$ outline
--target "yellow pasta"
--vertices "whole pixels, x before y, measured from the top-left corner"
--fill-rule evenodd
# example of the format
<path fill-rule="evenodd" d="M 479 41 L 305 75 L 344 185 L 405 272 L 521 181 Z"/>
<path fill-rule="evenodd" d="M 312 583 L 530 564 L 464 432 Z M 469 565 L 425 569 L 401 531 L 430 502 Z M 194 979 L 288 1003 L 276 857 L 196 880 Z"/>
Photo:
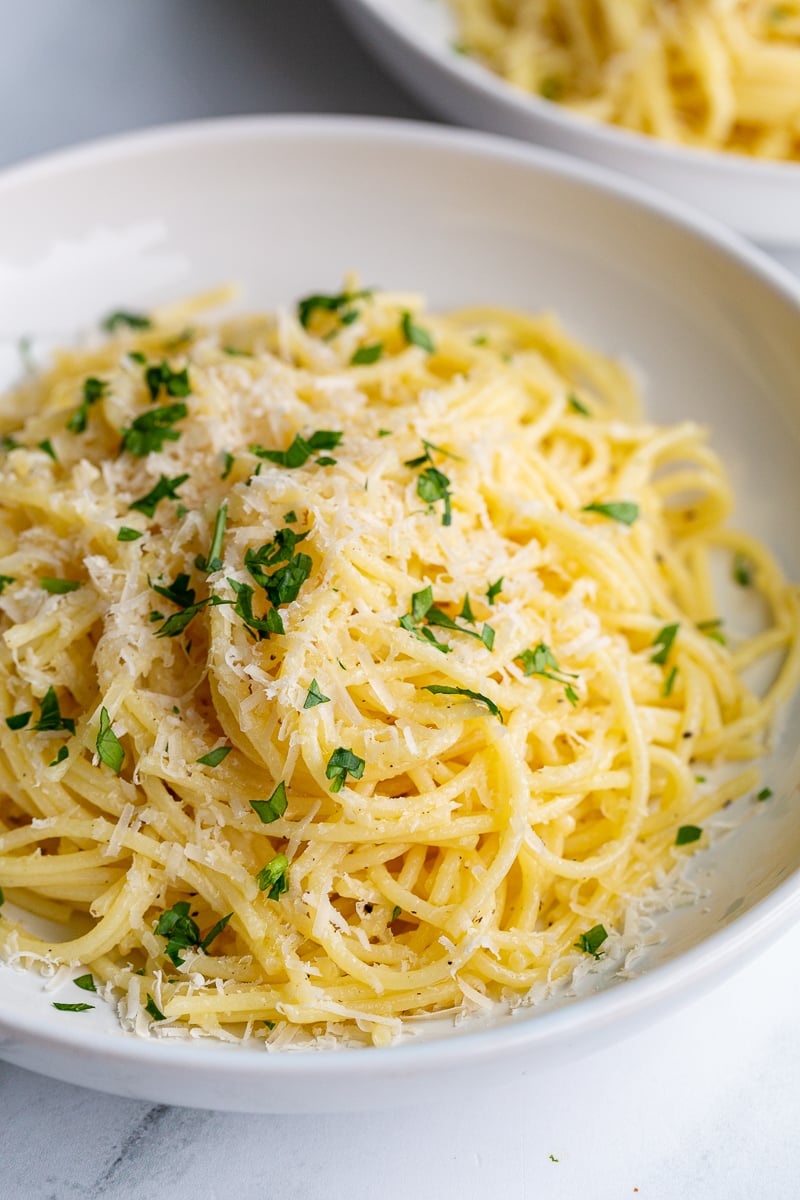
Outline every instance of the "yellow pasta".
<path fill-rule="evenodd" d="M 690 420 L 662 428 L 641 418 L 632 382 L 620 365 L 570 339 L 555 319 L 487 309 L 432 316 L 416 295 L 362 292 L 353 284 L 339 296 L 310 296 L 295 309 L 205 327 L 200 304 L 140 317 L 118 313 L 107 338 L 57 356 L 52 367 L 2 399 L 0 484 L 0 952 L 8 962 L 67 964 L 90 974 L 131 1030 L 326 1044 L 337 1039 L 385 1043 L 420 1020 L 528 1001 L 616 943 L 633 902 L 705 843 L 704 821 L 727 801 L 755 791 L 771 720 L 799 679 L 798 594 L 761 543 L 726 527 L 731 489 L 703 429 Z M 754 637 L 726 636 L 712 582 L 716 563 L 761 598 L 770 619 Z M 758 694 L 742 675 L 763 659 L 778 664 Z M 26 911 L 57 924 L 37 934 Z M 728 762 L 714 784 L 705 773 Z"/>
<path fill-rule="evenodd" d="M 775 3 L 771 0 L 449 0 L 458 15 L 460 46 L 515 86 L 557 102 L 584 115 L 675 143 L 783 160 L 800 160 L 800 2 Z"/>

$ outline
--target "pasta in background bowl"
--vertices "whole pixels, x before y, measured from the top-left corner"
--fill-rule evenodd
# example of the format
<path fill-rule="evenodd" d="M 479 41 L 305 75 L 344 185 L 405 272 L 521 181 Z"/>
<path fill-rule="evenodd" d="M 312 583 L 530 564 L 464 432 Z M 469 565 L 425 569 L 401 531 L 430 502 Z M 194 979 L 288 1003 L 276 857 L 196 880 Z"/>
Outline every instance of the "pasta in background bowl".
<path fill-rule="evenodd" d="M 439 113 L 464 124 L 539 142 L 629 173 L 705 210 L 757 240 L 774 245 L 800 245 L 800 164 L 797 160 L 800 113 L 800 21 L 797 6 L 754 3 L 615 3 L 602 0 L 533 0 L 337 0 L 343 13 L 389 69 Z"/>
<path fill-rule="evenodd" d="M 634 563 L 661 519 L 635 469 L 636 450 L 672 437 L 689 476 L 663 476 L 652 496 L 702 491 L 676 521 L 715 529 L 729 496 L 697 429 L 707 424 L 737 500 L 733 523 L 769 546 L 791 578 L 800 571 L 789 513 L 797 507 L 796 289 L 756 254 L 587 169 L 478 136 L 370 121 L 233 121 L 133 137 L 9 173 L 0 187 L 0 273 L 15 286 L 0 316 L 8 374 L 19 376 L 18 337 L 41 368 L 58 345 L 73 345 L 45 390 L 24 382 L 3 476 L 9 513 L 42 562 L 4 561 L 4 602 L 15 621 L 4 678 L 34 666 L 25 632 L 58 650 L 29 693 L 14 695 L 4 736 L 13 804 L 3 862 L 28 854 L 42 921 L 105 895 L 80 939 L 120 921 L 120 952 L 109 943 L 44 974 L 0 966 L 2 1053 L 9 1060 L 87 1084 L 172 1102 L 264 1111 L 411 1101 L 426 1087 L 489 1079 L 621 1034 L 712 981 L 777 932 L 797 903 L 795 707 L 785 711 L 757 782 L 744 761 L 735 804 L 710 817 L 727 796 L 683 744 L 684 699 L 757 713 L 729 679 L 719 703 L 700 681 L 699 663 L 727 664 L 705 592 L 703 558 L 668 568 L 686 595 L 680 610 L 649 609 L 626 632 L 651 730 L 678 719 L 667 823 L 652 830 L 669 862 L 692 858 L 670 913 L 662 891 L 626 932 L 620 909 L 563 881 L 547 903 L 567 987 L 510 1013 L 493 981 L 465 969 L 478 917 L 500 937 L 488 957 L 528 985 L 525 946 L 499 945 L 525 912 L 525 873 L 512 866 L 498 926 L 497 873 L 527 823 L 504 815 L 523 778 L 505 759 L 562 719 L 574 746 L 615 735 L 600 714 L 617 685 L 578 627 L 583 576 L 627 579 L 624 611 L 646 578 Z M 220 1018 L 227 996 L 252 992 L 247 942 L 287 919 L 310 972 L 294 999 L 328 996 L 328 1017 L 273 991 L 280 1008 L 239 1008 L 261 1024 L 242 1044 L 243 1021 Z M 574 548 L 544 569 L 547 620 L 530 621 L 524 591 L 492 569 L 497 524 L 513 514 L 501 545 L 531 554 L 529 531 L 512 523 L 548 520 L 555 494 Z M 596 847 L 569 824 L 562 784 L 543 804 L 554 824 L 530 851 L 580 859 L 605 841 L 628 785 L 624 761 L 604 779 Z M 213 317 L 163 306 L 226 278 L 241 280 L 246 311 L 304 298 L 277 318 Z M 16 961 L 32 964 L 65 935 L 23 913 L 9 875 L 6 915 L 19 924 Z M 395 1046 L 392 970 L 399 951 L 426 1013 Z M 730 581 L 719 602 L 737 645 L 759 615 L 752 589 Z M 363 979 L 361 1009 L 334 1012 L 338 982 L 309 939 Z M 780 610 L 783 585 L 753 541 L 739 542 L 755 581 Z M 217 698 L 183 696 L 216 641 L 229 648 L 207 674 Z M 392 820 L 433 851 L 431 876 L 406 843 L 400 879 Z M 391 717 L 374 668 L 348 685 L 370 662 L 392 664 L 401 707 Z M 415 545 L 393 564 L 369 548 L 409 527 Z M 482 308 L 487 303 L 559 312 L 566 328 Z M 108 985 L 141 1015 L 124 1028 L 96 988 Z M 341 837 L 378 820 L 364 863 Z M 641 375 L 648 423 L 636 425 L 628 376 Z M 78 683 L 89 656 L 104 675 L 102 698 Z M 89 557 L 80 536 L 60 538 L 81 511 L 93 532 Z M 128 664 L 144 650 L 149 678 L 127 692 Z M 128 855 L 156 854 L 152 881 L 129 870 Z M 67 619 L 84 621 L 71 667 L 56 641 L 72 642 Z M 330 1054 L 291 1051 L 331 1041 L 330 1018 L 346 1046 Z M 473 822 L 459 831 L 467 875 L 441 821 Z M 561 477 L 578 445 L 586 477 L 569 485 Z M 344 524 L 367 521 L 347 554 L 337 554 Z M 595 544 L 614 566 L 569 566 Z M 97 320 L 120 307 L 111 341 L 97 340 Z M 35 535 L 35 507 L 52 514 L 56 536 Z M 399 734 L 405 726 L 428 747 L 418 764 Z M 749 757 L 759 717 L 730 744 Z M 212 829 L 219 853 L 232 837 L 230 862 L 205 860 Z M 309 857 L 303 820 L 318 821 L 321 840 Z M 356 262 L 365 280 L 327 291 Z M 242 408 L 214 417 L 226 386 Z M 108 606 L 106 631 L 93 647 L 97 605 Z M 723 730 L 702 720 L 712 759 Z M 132 624 L 116 588 L 127 585 L 138 616 Z M 529 735 L 514 709 L 537 706 Z M 524 441 L 537 459 L 533 476 L 518 453 Z M 304 924 L 317 885 L 320 920 Z M 154 313 L 152 329 L 134 328 L 140 310 Z M 358 590 L 357 621 L 339 621 Z M 186 1016 L 201 1037 L 176 1037 Z"/>

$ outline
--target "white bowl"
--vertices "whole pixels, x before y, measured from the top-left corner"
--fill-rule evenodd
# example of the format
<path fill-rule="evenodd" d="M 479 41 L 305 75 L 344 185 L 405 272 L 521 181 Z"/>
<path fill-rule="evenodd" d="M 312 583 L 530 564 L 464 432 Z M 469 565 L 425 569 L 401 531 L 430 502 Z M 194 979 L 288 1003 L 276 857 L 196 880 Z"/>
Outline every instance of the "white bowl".
<path fill-rule="evenodd" d="M 267 306 L 336 285 L 351 267 L 372 283 L 426 291 L 434 307 L 493 301 L 530 309 L 555 308 L 579 338 L 635 360 L 648 379 L 647 404 L 656 419 L 694 416 L 710 423 L 740 497 L 738 520 L 776 550 L 789 574 L 800 577 L 796 514 L 800 507 L 800 290 L 793 280 L 734 236 L 635 185 L 551 154 L 478 134 L 391 122 L 317 118 L 239 119 L 173 128 L 106 142 L 23 166 L 0 177 L 0 352 L 10 367 L 21 334 L 61 341 L 112 308 L 144 307 L 231 280 L 243 283 L 245 306 Z M 775 796 L 742 828 L 691 860 L 695 879 L 711 889 L 703 904 L 671 914 L 662 924 L 670 937 L 650 953 L 640 979 L 588 981 L 598 994 L 494 1019 L 385 1049 L 279 1053 L 198 1041 L 141 1040 L 122 1032 L 108 1007 L 83 1014 L 58 1013 L 51 1004 L 75 990 L 45 991 L 40 977 L 0 966 L 0 1056 L 22 1066 L 96 1088 L 168 1103 L 257 1111 L 300 1111 L 396 1105 L 568 1059 L 609 1043 L 689 999 L 752 957 L 800 910 L 800 824 L 792 817 L 800 776 L 800 723 L 796 706 L 765 772 Z"/>
<path fill-rule="evenodd" d="M 459 123 L 549 146 L 632 175 L 694 205 L 751 237 L 768 245 L 800 245 L 800 164 L 749 160 L 745 157 L 669 145 L 632 131 L 599 123 L 517 89 L 476 62 L 454 50 L 455 22 L 446 0 L 337 0 L 339 7 L 357 33 L 391 72 L 435 111 Z"/>

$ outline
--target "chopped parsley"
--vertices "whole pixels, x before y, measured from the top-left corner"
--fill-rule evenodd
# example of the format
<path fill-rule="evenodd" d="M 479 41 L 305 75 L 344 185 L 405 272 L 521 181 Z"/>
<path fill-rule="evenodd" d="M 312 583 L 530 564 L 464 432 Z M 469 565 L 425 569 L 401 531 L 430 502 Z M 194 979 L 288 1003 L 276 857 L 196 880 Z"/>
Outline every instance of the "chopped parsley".
<path fill-rule="evenodd" d="M 223 502 L 218 509 L 215 520 L 215 524 L 210 547 L 207 557 L 199 555 L 195 558 L 195 567 L 209 574 L 221 569 L 223 565 L 220 557 L 225 533 L 227 518 L 227 502 Z"/>
<path fill-rule="evenodd" d="M 217 748 L 198 758 L 196 762 L 213 768 L 218 766 L 227 756 L 231 751 L 233 747 L 225 745 Z"/>
<path fill-rule="evenodd" d="M 390 923 L 394 922 L 402 913 L 402 907 L 396 904 L 393 908 L 390 919 Z"/>
<path fill-rule="evenodd" d="M 119 310 L 109 314 L 102 322 L 102 328 L 109 332 L 115 332 L 121 328 L 127 328 L 135 330 L 146 330 L 152 328 L 152 322 L 147 316 L 141 313 L 123 310 Z"/>
<path fill-rule="evenodd" d="M 269 863 L 258 872 L 256 878 L 260 891 L 268 891 L 268 899 L 277 900 L 288 890 L 288 875 L 289 863 L 285 854 L 279 853 L 272 858 Z"/>
<path fill-rule="evenodd" d="M 285 784 L 282 780 L 277 785 L 272 794 L 266 801 L 251 800 L 249 803 L 263 824 L 270 824 L 279 819 L 285 813 L 287 806 L 287 800 Z"/>
<path fill-rule="evenodd" d="M 192 392 L 187 368 L 177 371 L 173 371 L 165 360 L 159 364 L 148 366 L 144 373 L 145 382 L 148 388 L 152 402 L 157 399 L 162 388 L 171 396 L 178 398 L 184 398 Z"/>
<path fill-rule="evenodd" d="M 716 618 L 703 621 L 697 623 L 697 628 L 709 638 L 724 646 L 728 643 L 721 629 L 724 621 L 720 618 Z"/>
<path fill-rule="evenodd" d="M 49 767 L 57 766 L 68 758 L 69 752 L 66 745 L 62 745 L 56 755 L 55 758 L 48 763 Z"/>
<path fill-rule="evenodd" d="M 93 1010 L 95 1006 L 84 1002 L 73 1003 L 53 1002 L 53 1007 L 59 1011 L 76 1012 L 81 1012 Z"/>
<path fill-rule="evenodd" d="M 679 623 L 664 626 L 657 634 L 652 643 L 652 647 L 659 647 L 656 653 L 652 655 L 650 661 L 657 664 L 665 664 L 669 656 L 674 641 L 679 629 Z"/>
<path fill-rule="evenodd" d="M 630 527 L 639 517 L 639 507 L 637 503 L 629 501 L 616 501 L 605 503 L 594 503 L 584 506 L 582 511 L 596 513 Z"/>
<path fill-rule="evenodd" d="M 414 322 L 411 313 L 407 311 L 403 313 L 401 325 L 404 336 L 409 344 L 415 345 L 430 353 L 435 353 L 435 346 L 432 337 L 428 331 Z"/>
<path fill-rule="evenodd" d="M 226 480 L 229 476 L 235 462 L 235 457 L 231 452 L 226 451 L 223 456 L 223 470 L 220 476 L 221 480 Z"/>
<path fill-rule="evenodd" d="M 734 557 L 732 569 L 732 576 L 735 582 L 742 587 L 748 587 L 752 585 L 753 581 L 753 565 L 750 559 L 740 552 L 737 552 Z"/>
<path fill-rule="evenodd" d="M 603 956 L 599 951 L 599 947 L 608 939 L 608 934 L 605 928 L 602 924 L 598 924 L 586 932 L 579 935 L 579 940 L 574 944 L 577 948 L 599 960 Z"/>
<path fill-rule="evenodd" d="M 67 429 L 71 432 L 78 434 L 85 431 L 88 423 L 89 409 L 107 394 L 108 383 L 95 377 L 89 377 L 84 380 L 82 392 L 82 401 L 70 418 L 67 423 Z"/>
<path fill-rule="evenodd" d="M 380 439 L 391 435 L 393 431 L 386 429 L 379 429 L 377 435 Z"/>
<path fill-rule="evenodd" d="M 4 718 L 9 729 L 14 730 L 19 730 L 25 728 L 28 724 L 32 715 L 32 711 L 26 711 Z"/>
<path fill-rule="evenodd" d="M 2 595 L 5 590 L 6 586 L 16 581 L 14 577 L 9 576 L 5 575 L 0 575 L 0 595 Z"/>
<path fill-rule="evenodd" d="M 178 499 L 177 490 L 189 477 L 188 472 L 171 479 L 161 473 L 158 481 L 149 493 L 129 505 L 130 509 L 141 512 L 147 517 L 152 518 L 155 514 L 156 507 L 162 499 Z"/>
<path fill-rule="evenodd" d="M 165 1016 L 157 1006 L 152 996 L 148 992 L 145 1006 L 148 1013 L 155 1021 L 162 1021 L 167 1019 Z"/>
<path fill-rule="evenodd" d="M 257 444 L 250 444 L 250 451 L 258 457 L 288 468 L 297 468 L 303 466 L 313 454 L 320 451 L 333 449 L 339 445 L 343 436 L 343 431 L 318 430 L 306 439 L 297 434 L 288 448 L 284 451 L 267 449 Z"/>
<path fill-rule="evenodd" d="M 378 342 L 371 345 L 359 347 L 354 353 L 350 360 L 351 365 L 369 365 L 373 364 L 379 360 L 383 353 L 383 343 Z"/>
<path fill-rule="evenodd" d="M 50 439 L 45 439 L 37 444 L 37 448 L 41 450 L 50 457 L 53 461 L 58 462 L 57 456 Z"/>
<path fill-rule="evenodd" d="M 267 638 L 272 634 L 281 634 L 285 632 L 281 616 L 275 608 L 268 609 L 264 617 L 259 618 L 254 615 L 253 608 L 254 588 L 228 577 L 227 581 L 233 589 L 236 595 L 236 599 L 233 612 L 241 618 L 249 634 L 259 641 Z"/>
<path fill-rule="evenodd" d="M 286 524 L 296 523 L 298 519 L 295 510 L 290 510 L 285 513 L 283 519 Z"/>
<path fill-rule="evenodd" d="M 302 326 L 307 329 L 315 311 L 322 311 L 337 314 L 343 309 L 347 309 L 356 300 L 368 297 L 372 294 L 370 290 L 362 290 L 354 292 L 344 292 L 337 295 L 315 294 L 300 300 L 297 307 L 298 317 Z"/>
<path fill-rule="evenodd" d="M 365 767 L 365 760 L 356 755 L 352 750 L 339 746 L 331 755 L 326 766 L 326 778 L 332 781 L 330 791 L 335 793 L 339 792 L 346 781 L 348 775 L 355 779 L 362 779 Z"/>
<path fill-rule="evenodd" d="M 671 695 L 678 672 L 678 667 L 673 665 L 664 683 L 662 690 L 662 694 L 665 698 Z"/>
<path fill-rule="evenodd" d="M 504 577 L 500 577 L 495 583 L 489 585 L 486 594 L 487 600 L 490 605 L 494 605 L 497 596 L 501 593 Z"/>
<path fill-rule="evenodd" d="M 182 401 L 146 411 L 132 421 L 131 425 L 122 431 L 121 450 L 129 452 L 135 457 L 143 457 L 150 453 L 162 450 L 165 441 L 176 441 L 181 437 L 180 433 L 172 427 L 176 422 L 186 417 L 188 413 L 187 407 Z"/>
<path fill-rule="evenodd" d="M 413 634 L 420 640 L 427 640 L 443 652 L 449 652 L 449 647 L 437 640 L 428 626 L 439 626 L 475 638 L 483 642 L 490 651 L 494 645 L 495 630 L 486 623 L 481 632 L 465 628 L 434 604 L 431 585 L 411 596 L 411 612 L 400 618 L 399 622 L 402 627 Z M 467 595 L 460 616 L 464 619 L 465 605 L 469 615 L 465 619 L 475 624 Z M 427 622 L 427 626 L 419 627 L 422 621 Z"/>
<path fill-rule="evenodd" d="M 211 942 L 225 929 L 233 914 L 229 914 L 216 923 L 205 936 L 201 937 L 199 928 L 190 914 L 190 905 L 188 901 L 178 901 L 168 910 L 161 914 L 154 928 L 156 934 L 167 939 L 165 952 L 176 967 L 183 965 L 182 951 L 194 948 L 206 953 Z"/>
<path fill-rule="evenodd" d="M 293 602 L 297 597 L 302 586 L 310 575 L 313 565 L 311 558 L 303 553 L 295 553 L 296 545 L 307 537 L 308 533 L 298 534 L 288 528 L 278 530 L 273 540 L 256 549 L 249 548 L 245 553 L 245 566 L 254 580 L 265 592 L 271 603 L 276 607 Z M 265 567 L 275 567 L 268 574 Z"/>
<path fill-rule="evenodd" d="M 0 439 L 0 447 L 5 450 L 8 451 L 21 447 L 21 443 L 12 436 L 10 435 L 3 435 Z"/>
<path fill-rule="evenodd" d="M 161 628 L 156 631 L 156 637 L 160 638 L 177 636 L 184 631 L 197 614 L 208 605 L 217 606 L 230 603 L 216 596 L 209 596 L 195 603 L 189 605 L 168 617 Z"/>
<path fill-rule="evenodd" d="M 757 800 L 761 802 L 765 801 L 771 798 L 773 794 L 772 790 L 768 787 L 764 787 L 766 788 L 761 789 L 757 795 Z"/>
<path fill-rule="evenodd" d="M 496 703 L 481 693 L 468 689 L 443 685 L 427 685 L 422 689 L 437 695 L 460 696 L 471 699 L 486 706 L 492 714 L 504 723 L 502 714 Z"/>
<path fill-rule="evenodd" d="M 576 704 L 579 698 L 575 690 L 567 680 L 578 678 L 576 673 L 568 672 L 561 669 L 551 649 L 543 643 L 539 643 L 533 650 L 527 649 L 516 656 L 522 663 L 525 676 L 536 675 L 549 679 L 564 686 L 566 697 L 572 705 Z"/>
<path fill-rule="evenodd" d="M 118 775 L 125 757 L 124 750 L 118 738 L 111 728 L 110 718 L 106 707 L 101 707 L 100 722 L 96 742 L 96 749 L 101 762 L 110 767 L 113 772 Z"/>
<path fill-rule="evenodd" d="M 188 587 L 190 576 L 185 573 L 179 573 L 170 585 L 151 584 L 152 589 L 182 608 L 190 606 L 195 603 L 196 593 L 194 589 Z"/>
<path fill-rule="evenodd" d="M 117 541 L 126 542 L 137 540 L 143 536 L 143 533 L 131 527 L 125 526 L 121 526 L 117 535 Z"/>
<path fill-rule="evenodd" d="M 679 827 L 676 835 L 675 844 L 677 846 L 687 845 L 699 840 L 702 835 L 702 828 L 690 824 Z"/>
<path fill-rule="evenodd" d="M 33 725 L 33 730 L 39 732 L 63 730 L 75 734 L 75 723 L 73 719 L 62 716 L 57 696 L 54 688 L 51 684 L 40 703 L 40 715 L 38 721 Z"/>
<path fill-rule="evenodd" d="M 450 480 L 445 474 L 434 467 L 429 467 L 422 471 L 417 481 L 417 494 L 426 504 L 431 505 L 440 500 L 444 502 L 443 508 L 442 525 L 449 526 L 452 522 Z"/>
<path fill-rule="evenodd" d="M 51 594 L 65 594 L 73 592 L 79 589 L 82 585 L 81 581 L 54 578 L 50 577 L 41 577 L 39 581 L 41 588 Z"/>
<path fill-rule="evenodd" d="M 92 992 L 96 992 L 97 990 L 93 976 L 89 973 L 75 978 L 72 982 L 76 986 L 82 990 Z"/>
<path fill-rule="evenodd" d="M 571 410 L 583 416 L 587 417 L 591 416 L 590 410 L 585 404 L 581 402 L 575 394 L 571 393 L 568 397 L 568 405 Z"/>
<path fill-rule="evenodd" d="M 461 610 L 459 614 L 460 618 L 472 624 L 475 624 L 475 618 L 472 610 L 468 593 L 464 597 Z"/>
<path fill-rule="evenodd" d="M 313 707 L 330 702 L 330 698 L 324 695 L 320 690 L 316 679 L 312 679 L 303 707 L 305 710 Z"/>

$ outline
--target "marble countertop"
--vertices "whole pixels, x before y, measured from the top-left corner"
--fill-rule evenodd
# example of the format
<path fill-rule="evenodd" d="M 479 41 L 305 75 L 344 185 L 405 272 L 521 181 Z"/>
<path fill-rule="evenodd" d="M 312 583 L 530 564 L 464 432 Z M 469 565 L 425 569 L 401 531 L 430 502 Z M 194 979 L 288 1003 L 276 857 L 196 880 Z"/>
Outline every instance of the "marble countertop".
<path fill-rule="evenodd" d="M 175 1109 L 96 1094 L 0 1063 L 0 1195 L 12 1200 L 146 1200 L 168 1194 L 171 1200 L 400 1200 L 485 1200 L 612 1200 L 637 1196 L 644 1200 L 794 1200 L 800 1193 L 800 1038 L 797 1031 L 800 926 L 715 991 L 646 1031 L 560 1071 L 542 1071 L 490 1092 L 454 1096 L 450 1105 L 376 1113 L 257 1117 Z M 326 0 L 71 0 L 0 0 L 0 166 L 83 139 L 162 122 L 242 112 L 321 111 L 424 117 L 424 113 L 392 83 L 352 40 Z M 800 270 L 800 253 L 784 261 Z"/>

